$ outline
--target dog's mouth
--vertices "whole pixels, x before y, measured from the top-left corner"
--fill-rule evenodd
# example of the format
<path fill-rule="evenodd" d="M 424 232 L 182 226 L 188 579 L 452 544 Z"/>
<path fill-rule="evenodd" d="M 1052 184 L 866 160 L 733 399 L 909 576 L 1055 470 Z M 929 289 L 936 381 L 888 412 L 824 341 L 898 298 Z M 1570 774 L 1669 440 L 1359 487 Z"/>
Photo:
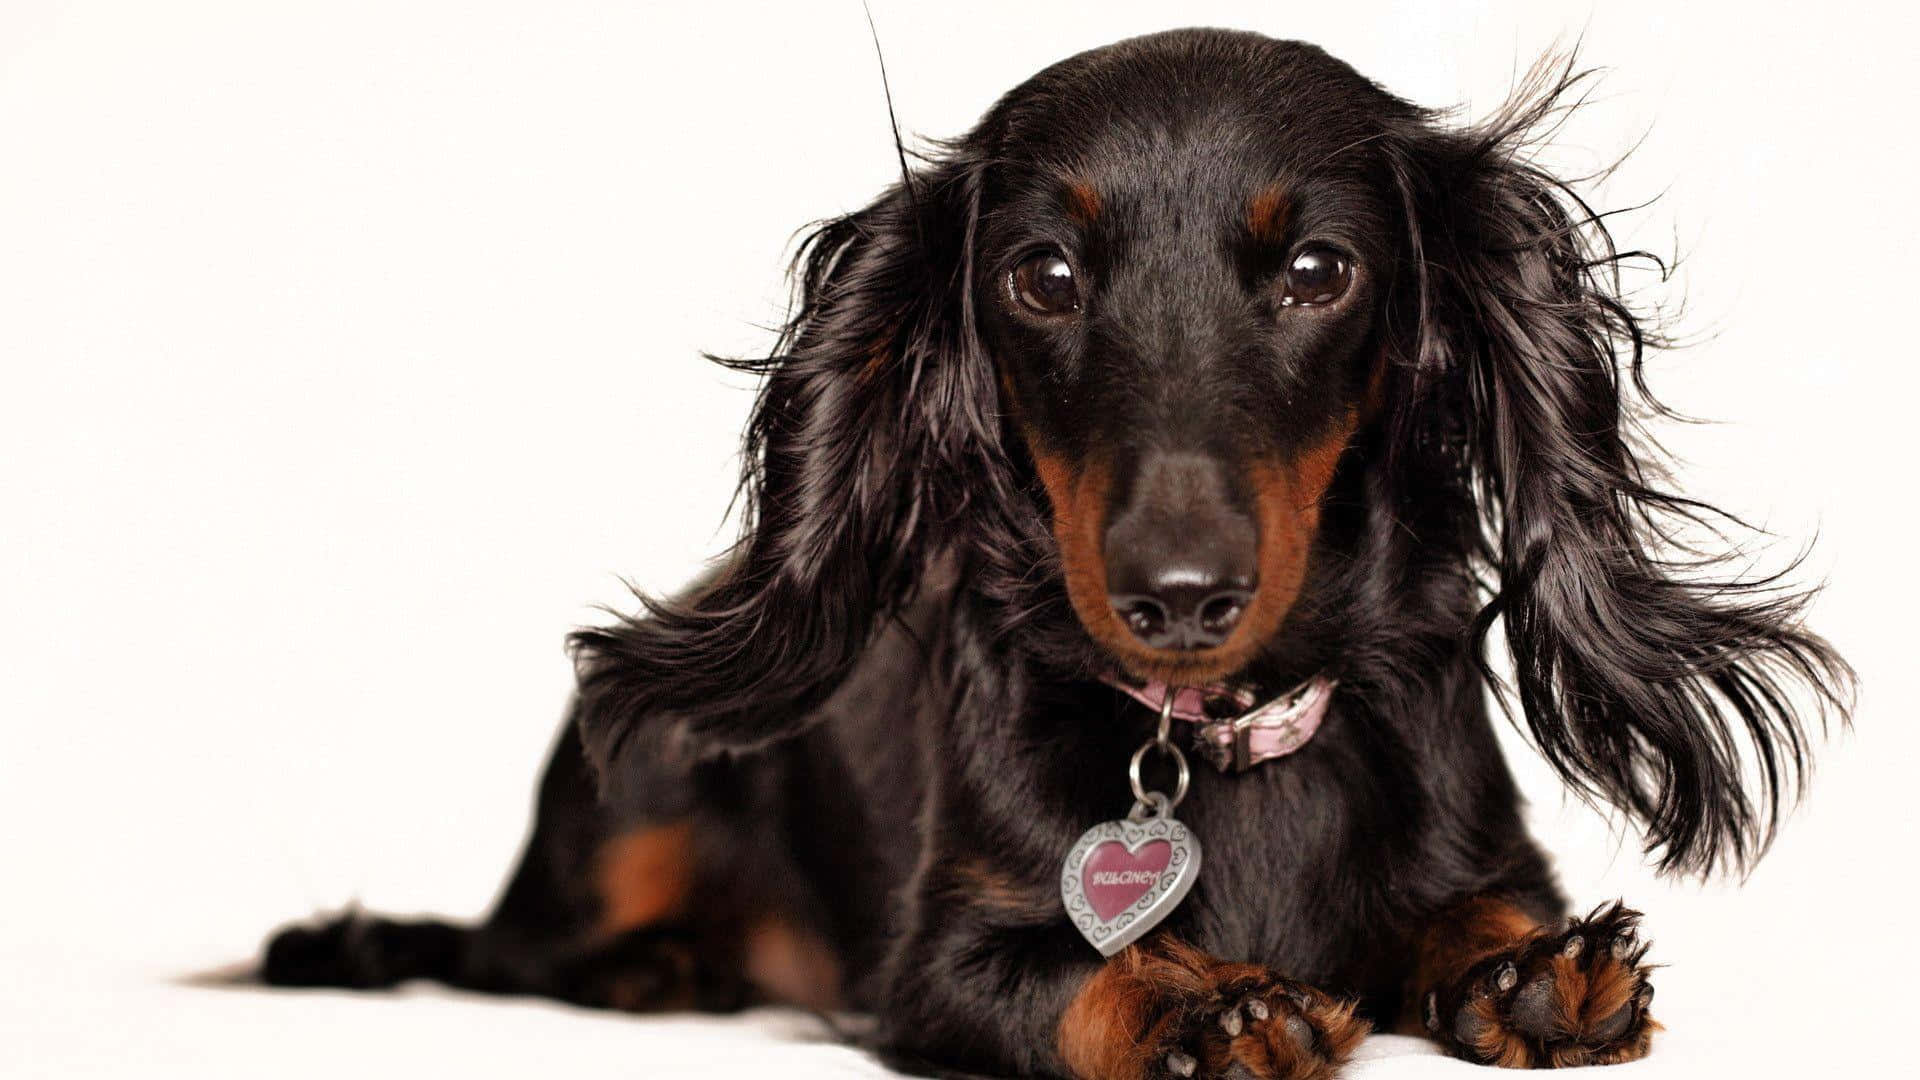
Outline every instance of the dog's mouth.
<path fill-rule="evenodd" d="M 1245 467 L 1246 487 L 1253 493 L 1245 559 L 1182 558 L 1182 552 L 1218 553 L 1217 533 L 1235 531 L 1218 520 L 1187 514 L 1183 506 L 1158 517 L 1171 523 L 1172 542 L 1149 543 L 1156 553 L 1146 574 L 1134 572 L 1140 560 L 1110 505 L 1115 473 L 1104 458 L 1076 466 L 1061 458 L 1037 452 L 1032 456 L 1053 508 L 1053 533 L 1059 546 L 1068 598 L 1081 626 L 1127 676 L 1177 686 L 1203 686 L 1223 682 L 1244 671 L 1278 636 L 1304 585 L 1312 543 L 1320 525 L 1321 501 L 1358 421 L 1351 414 L 1318 442 L 1287 458 L 1256 461 Z M 1192 569 L 1194 563 L 1229 569 L 1204 573 Z M 1134 476 L 1129 484 L 1137 500 L 1143 485 Z"/>

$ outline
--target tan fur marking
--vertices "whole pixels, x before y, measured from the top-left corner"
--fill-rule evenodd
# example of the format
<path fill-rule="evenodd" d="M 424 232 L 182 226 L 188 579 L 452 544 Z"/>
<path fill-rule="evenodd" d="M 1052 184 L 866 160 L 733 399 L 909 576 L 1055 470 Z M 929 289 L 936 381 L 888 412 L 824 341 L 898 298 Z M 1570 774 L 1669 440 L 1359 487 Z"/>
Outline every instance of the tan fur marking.
<path fill-rule="evenodd" d="M 1078 224 L 1085 228 L 1097 222 L 1104 205 L 1099 193 L 1088 181 L 1076 180 L 1069 184 L 1066 190 L 1066 206 L 1068 215 Z"/>
<path fill-rule="evenodd" d="M 1292 609 L 1303 583 L 1320 518 L 1320 503 L 1332 481 L 1340 459 L 1358 425 L 1358 414 L 1350 412 L 1331 432 L 1288 461 L 1255 465 L 1252 477 L 1257 496 L 1260 538 L 1259 583 L 1252 602 L 1226 643 L 1216 651 L 1233 654 L 1235 668 L 1243 664 L 1278 631 Z"/>
<path fill-rule="evenodd" d="M 1108 605 L 1102 534 L 1107 515 L 1107 497 L 1110 475 L 1104 462 L 1085 463 L 1077 473 L 1067 459 L 1044 452 L 1030 436 L 1028 440 L 1037 471 L 1053 508 L 1053 531 L 1060 550 L 1069 600 L 1083 626 L 1107 649 L 1123 656 L 1146 651 L 1133 638 Z"/>
<path fill-rule="evenodd" d="M 1509 1037 L 1510 1033 L 1492 998 L 1479 998 L 1469 1003 L 1467 1007 L 1479 1022 L 1474 1042 L 1475 1050 L 1487 1062 L 1505 1068 L 1530 1068 L 1534 1064 L 1531 1050 L 1523 1040 Z"/>
<path fill-rule="evenodd" d="M 1145 964 L 1139 947 L 1130 947 L 1112 958 L 1085 983 L 1062 1016 L 1057 1033 L 1057 1050 L 1071 1074 L 1084 1080 L 1134 1080 L 1144 1074 L 1143 1046 L 1153 1001 L 1152 991 L 1142 975 Z"/>
<path fill-rule="evenodd" d="M 1426 991 L 1451 984 L 1476 963 L 1527 938 L 1539 928 L 1539 922 L 1507 901 L 1482 896 L 1463 903 L 1435 923 L 1419 944 L 1410 996 L 1411 1028 L 1403 1022 L 1402 1029 L 1416 1034 L 1420 1020 L 1417 1014 Z"/>
<path fill-rule="evenodd" d="M 1588 991 L 1588 979 L 1578 959 L 1558 954 L 1548 962 L 1554 980 L 1550 1005 L 1555 1027 L 1561 1032 L 1571 1035 L 1582 1033 L 1585 1029 L 1582 1017 L 1583 1007 Z"/>
<path fill-rule="evenodd" d="M 893 355 L 890 343 L 883 342 L 871 348 L 858 376 L 858 381 L 863 384 L 870 382 L 881 374 L 891 360 Z"/>
<path fill-rule="evenodd" d="M 1367 1033 L 1367 1024 L 1354 1018 L 1355 1004 L 1302 988 L 1309 998 L 1305 1011 L 1319 1034 L 1312 1047 L 1295 1042 L 1283 1017 L 1296 1008 L 1277 985 L 1272 972 L 1262 966 L 1224 962 L 1177 940 L 1161 939 L 1123 950 L 1090 976 L 1064 1013 L 1057 1030 L 1057 1049 L 1069 1072 L 1082 1080 L 1132 1080 L 1164 1074 L 1163 1061 L 1176 1023 L 1190 1021 L 1196 1013 L 1214 1013 L 1240 997 L 1258 991 L 1268 1000 L 1273 1020 L 1257 1023 L 1244 1017 L 1241 1034 L 1230 1037 L 1216 1027 L 1203 1028 L 1198 1046 L 1202 1075 L 1242 1075 L 1257 1080 L 1327 1080 Z"/>
<path fill-rule="evenodd" d="M 774 1000 L 814 1010 L 829 1011 L 842 1006 L 841 981 L 838 961 L 831 949 L 819 935 L 777 918 L 767 918 L 748 927 L 744 939 L 745 973 L 749 981 Z"/>
<path fill-rule="evenodd" d="M 1051 910 L 1058 906 L 1058 896 L 1050 887 L 1037 889 L 982 859 L 966 859 L 951 865 L 952 884 L 962 902 L 1010 911 L 1034 911 Z"/>
<path fill-rule="evenodd" d="M 1253 197 L 1249 205 L 1247 221 L 1248 231 L 1259 241 L 1269 244 L 1283 243 L 1290 216 L 1291 202 L 1287 191 L 1277 183 L 1264 189 Z"/>
<path fill-rule="evenodd" d="M 1638 977 L 1631 966 L 1606 957 L 1588 976 L 1585 1001 L 1579 1008 L 1579 1030 L 1584 1034 L 1592 1031 L 1602 1022 L 1613 1017 L 1630 1002 L 1639 985 Z"/>
<path fill-rule="evenodd" d="M 691 823 L 681 822 L 638 828 L 612 838 L 599 852 L 596 881 L 602 905 L 600 927 L 603 933 L 614 934 L 659 922 L 683 912 L 691 888 L 693 875 Z"/>

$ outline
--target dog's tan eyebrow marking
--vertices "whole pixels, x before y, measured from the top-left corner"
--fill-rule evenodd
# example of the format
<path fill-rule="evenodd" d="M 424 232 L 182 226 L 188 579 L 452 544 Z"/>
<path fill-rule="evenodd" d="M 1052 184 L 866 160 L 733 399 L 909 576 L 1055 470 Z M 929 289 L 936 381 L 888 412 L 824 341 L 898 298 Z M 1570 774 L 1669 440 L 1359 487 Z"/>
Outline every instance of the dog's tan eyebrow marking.
<path fill-rule="evenodd" d="M 1255 239 L 1264 243 L 1277 244 L 1283 240 L 1290 216 L 1291 202 L 1287 190 L 1279 184 L 1272 184 L 1258 192 L 1249 203 L 1247 219 L 1248 230 Z"/>
<path fill-rule="evenodd" d="M 1065 192 L 1068 216 L 1084 227 L 1092 225 L 1099 218 L 1102 208 L 1102 202 L 1099 192 L 1088 182 L 1082 179 L 1076 179 L 1069 182 Z"/>

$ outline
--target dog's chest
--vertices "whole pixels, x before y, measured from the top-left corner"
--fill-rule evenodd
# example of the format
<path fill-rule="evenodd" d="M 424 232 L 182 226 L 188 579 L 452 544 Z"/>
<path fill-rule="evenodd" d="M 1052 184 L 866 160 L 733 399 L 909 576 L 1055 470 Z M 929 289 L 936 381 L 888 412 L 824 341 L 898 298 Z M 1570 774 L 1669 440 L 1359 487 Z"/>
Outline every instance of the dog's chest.
<path fill-rule="evenodd" d="M 1178 813 L 1204 845 L 1204 866 L 1182 909 L 1166 925 L 1217 956 L 1276 964 L 1290 970 L 1314 969 L 1324 957 L 1344 952 L 1341 938 L 1354 923 L 1352 908 L 1382 885 L 1385 867 L 1354 855 L 1357 816 L 1350 795 L 1328 762 L 1306 753 L 1236 774 L 1196 773 L 1190 795 Z"/>

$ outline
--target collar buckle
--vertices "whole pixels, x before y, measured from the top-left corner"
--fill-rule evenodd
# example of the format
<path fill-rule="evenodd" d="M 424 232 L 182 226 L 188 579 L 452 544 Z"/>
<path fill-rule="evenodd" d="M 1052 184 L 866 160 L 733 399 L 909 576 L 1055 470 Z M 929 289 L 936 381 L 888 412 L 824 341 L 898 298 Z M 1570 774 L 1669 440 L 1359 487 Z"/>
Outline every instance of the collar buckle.
<path fill-rule="evenodd" d="M 1231 718 L 1194 723 L 1193 742 L 1196 752 L 1223 773 L 1243 773 L 1258 764 L 1294 753 L 1313 737 L 1323 721 L 1336 681 L 1318 675 L 1276 699 Z"/>

